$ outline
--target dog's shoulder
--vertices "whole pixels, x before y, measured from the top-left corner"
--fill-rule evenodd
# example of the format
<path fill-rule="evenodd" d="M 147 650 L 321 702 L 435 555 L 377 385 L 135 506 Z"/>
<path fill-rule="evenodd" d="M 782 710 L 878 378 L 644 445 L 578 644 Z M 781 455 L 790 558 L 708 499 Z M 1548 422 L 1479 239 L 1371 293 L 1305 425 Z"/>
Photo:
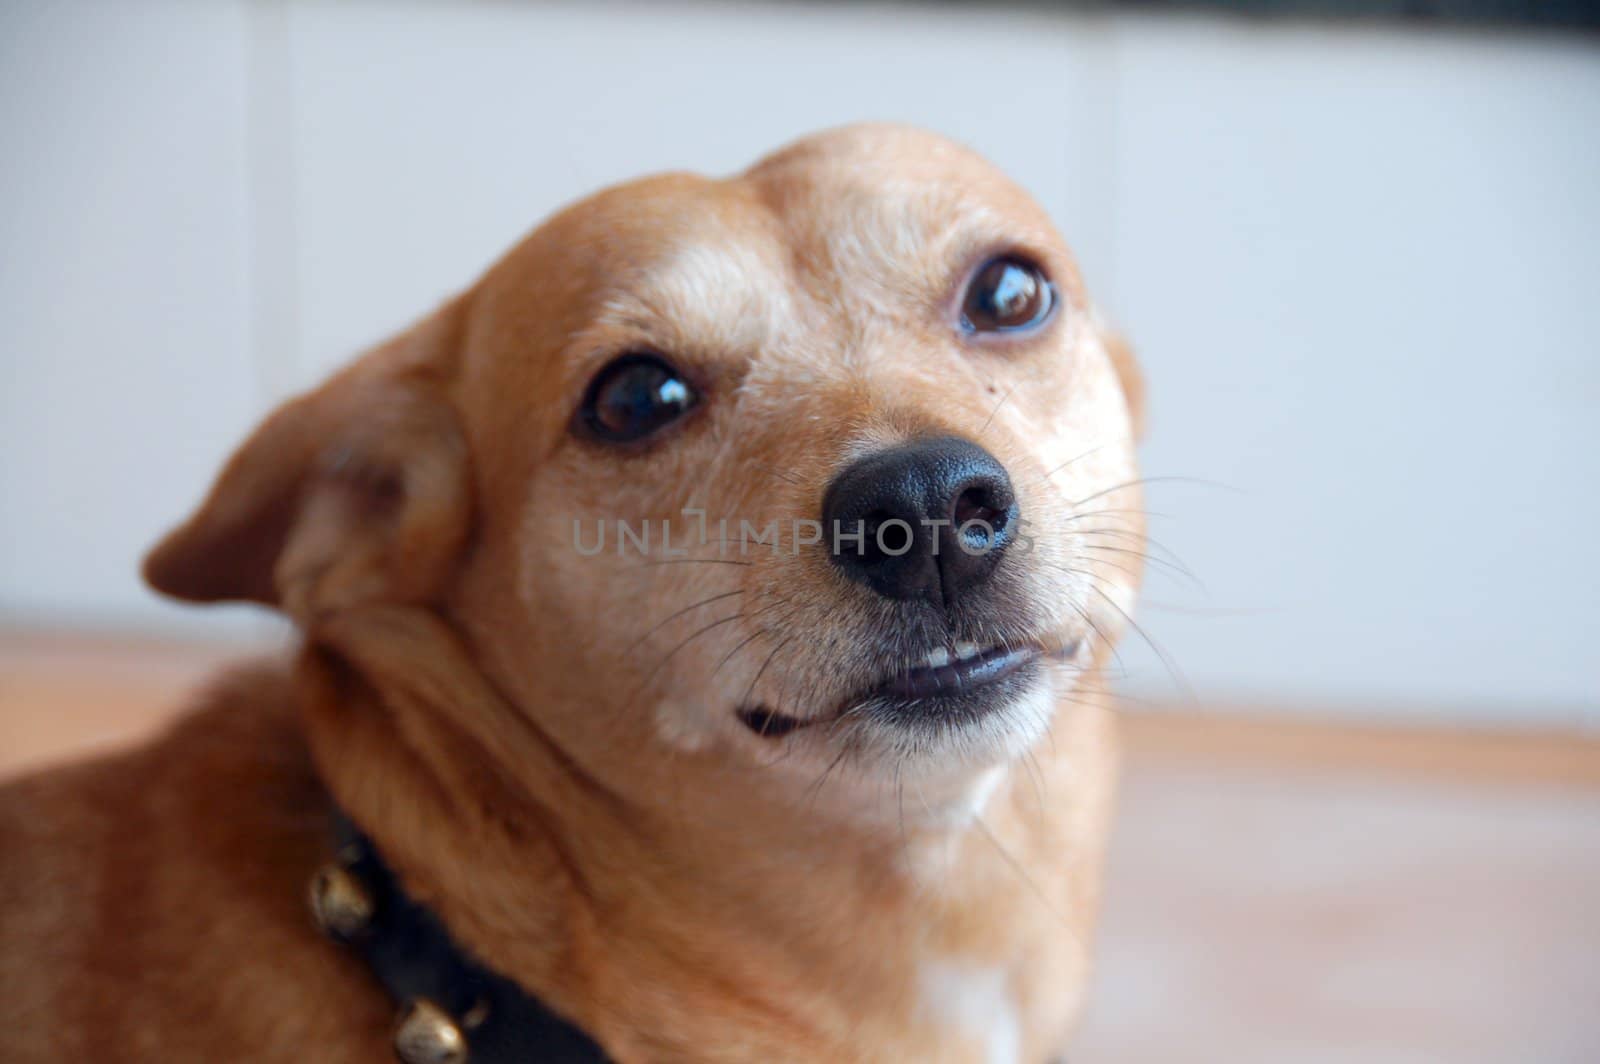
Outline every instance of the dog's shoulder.
<path fill-rule="evenodd" d="M 253 1059 L 337 1059 L 337 1042 L 380 1035 L 390 1015 L 357 968 L 316 934 L 306 911 L 306 883 L 328 849 L 328 806 L 297 724 L 288 670 L 278 663 L 235 668 L 210 685 L 182 718 L 154 741 L 131 751 L 27 777 L 0 788 L 0 1028 L 30 1043 L 7 1048 L 8 1060 L 109 1059 L 228 1059 L 248 1043 Z"/>

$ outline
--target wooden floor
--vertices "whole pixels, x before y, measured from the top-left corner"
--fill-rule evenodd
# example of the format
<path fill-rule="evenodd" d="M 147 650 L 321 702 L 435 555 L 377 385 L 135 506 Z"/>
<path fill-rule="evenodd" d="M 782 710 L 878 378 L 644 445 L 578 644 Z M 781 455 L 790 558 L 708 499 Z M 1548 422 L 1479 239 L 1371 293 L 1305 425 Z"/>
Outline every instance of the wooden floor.
<path fill-rule="evenodd" d="M 1137 711 L 1124 717 L 1128 750 L 1119 827 L 1112 856 L 1097 982 L 1073 1064 L 1160 1062 L 1294 1064 L 1298 1062 L 1558 1064 L 1600 1063 L 1600 743 L 1571 736 L 1480 736 L 1345 728 L 1244 717 Z M 0 777 L 137 740 L 169 717 L 185 689 L 239 649 L 39 636 L 0 632 Z"/>

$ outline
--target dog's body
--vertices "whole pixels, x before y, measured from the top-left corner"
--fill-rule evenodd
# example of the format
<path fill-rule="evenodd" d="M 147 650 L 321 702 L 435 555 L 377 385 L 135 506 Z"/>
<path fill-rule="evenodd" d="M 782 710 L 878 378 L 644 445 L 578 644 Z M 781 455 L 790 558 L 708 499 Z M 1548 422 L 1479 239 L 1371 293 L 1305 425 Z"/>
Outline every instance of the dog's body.
<path fill-rule="evenodd" d="M 161 589 L 194 600 L 249 598 L 283 608 L 306 635 L 295 661 L 233 674 L 166 738 L 144 750 L 10 785 L 0 803 L 0 1030 L 7 1060 L 375 1060 L 387 1055 L 393 1008 L 356 958 L 320 936 L 305 913 L 305 884 L 329 852 L 334 804 L 364 827 L 406 886 L 469 952 L 583 1028 L 617 1061 L 1045 1061 L 1062 1052 L 1082 996 L 1114 775 L 1113 725 L 1098 677 L 1132 600 L 1141 529 L 1132 453 L 1137 383 L 1127 356 L 1101 333 L 1062 245 L 1033 203 L 972 155 L 921 133 L 862 126 L 807 140 L 730 181 L 664 177 L 606 192 L 552 219 L 459 299 L 271 419 L 232 461 L 200 512 L 153 553 L 146 574 Z M 681 520 L 685 511 L 783 521 L 837 508 L 841 484 L 868 459 L 935 436 L 943 471 L 959 436 L 962 481 L 930 503 L 986 515 L 994 561 L 843 561 L 811 546 L 738 552 L 722 533 L 680 552 L 588 554 L 572 527 L 584 519 Z M 1034 263 L 1061 301 L 1029 318 L 1016 294 Z M 972 267 L 999 261 L 1006 298 L 971 300 Z M 641 411 L 667 428 L 618 442 Z M 658 374 L 607 407 L 628 373 Z M 657 354 L 692 367 L 667 378 Z M 1017 515 L 1034 515 L 1023 555 Z"/>

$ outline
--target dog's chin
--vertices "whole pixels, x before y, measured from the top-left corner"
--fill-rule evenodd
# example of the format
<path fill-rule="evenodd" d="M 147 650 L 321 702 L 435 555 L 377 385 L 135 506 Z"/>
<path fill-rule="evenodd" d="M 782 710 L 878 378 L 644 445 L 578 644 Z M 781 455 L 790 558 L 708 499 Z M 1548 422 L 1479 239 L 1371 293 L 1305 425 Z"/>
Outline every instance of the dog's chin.
<path fill-rule="evenodd" d="M 923 700 L 875 699 L 867 704 L 849 742 L 856 763 L 868 772 L 889 772 L 906 779 L 956 777 L 1016 760 L 1046 734 L 1055 701 L 1051 677 L 1037 662 L 979 691 Z"/>

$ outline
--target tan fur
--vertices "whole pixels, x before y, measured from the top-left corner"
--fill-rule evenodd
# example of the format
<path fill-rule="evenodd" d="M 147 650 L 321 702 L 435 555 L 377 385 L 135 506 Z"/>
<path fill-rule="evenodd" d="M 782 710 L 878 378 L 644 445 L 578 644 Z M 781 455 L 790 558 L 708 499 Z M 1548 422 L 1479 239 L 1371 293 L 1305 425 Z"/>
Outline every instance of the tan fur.
<path fill-rule="evenodd" d="M 979 158 L 927 133 L 870 125 L 810 137 L 725 182 L 672 174 L 608 190 L 551 218 L 459 298 L 271 418 L 230 463 L 200 511 L 151 553 L 146 572 L 155 587 L 196 601 L 242 598 L 277 604 L 299 623 L 306 641 L 294 664 L 237 673 L 166 739 L 132 754 L 11 785 L 0 802 L 0 1023 L 10 1060 L 384 1060 L 389 1007 L 367 972 L 310 927 L 303 884 L 327 854 L 327 792 L 372 834 L 414 894 L 432 904 L 464 946 L 583 1025 L 620 1061 L 1045 1061 L 1062 1051 L 1082 998 L 1115 770 L 1113 727 L 1099 677 L 1134 594 L 1142 530 L 1133 451 L 1137 372 L 1124 346 L 1104 335 L 1067 251 L 1036 204 Z M 577 553 L 571 523 L 623 518 L 689 529 L 684 510 L 766 519 L 814 518 L 827 481 L 853 455 L 924 432 L 978 440 L 1008 467 L 1036 545 L 1020 562 L 1030 635 L 1053 648 L 1083 641 L 1073 662 L 1052 666 L 1038 701 L 943 749 L 892 750 L 870 735 L 844 752 L 827 727 L 762 740 L 733 715 L 745 696 L 817 720 L 877 673 L 866 648 L 885 615 L 867 590 L 839 579 L 820 552 L 758 549 L 723 565 L 714 543 L 677 560 Z M 587 381 L 611 356 L 640 347 L 667 353 L 701 385 L 705 404 L 654 448 L 628 454 L 575 439 L 569 427 Z M 975 343 L 952 328 L 952 299 L 983 256 L 1017 247 L 1038 258 L 1065 302 L 1038 336 Z"/>

